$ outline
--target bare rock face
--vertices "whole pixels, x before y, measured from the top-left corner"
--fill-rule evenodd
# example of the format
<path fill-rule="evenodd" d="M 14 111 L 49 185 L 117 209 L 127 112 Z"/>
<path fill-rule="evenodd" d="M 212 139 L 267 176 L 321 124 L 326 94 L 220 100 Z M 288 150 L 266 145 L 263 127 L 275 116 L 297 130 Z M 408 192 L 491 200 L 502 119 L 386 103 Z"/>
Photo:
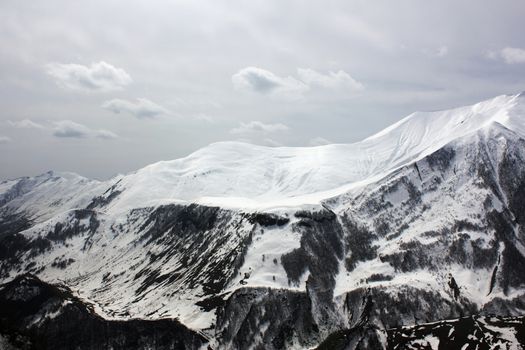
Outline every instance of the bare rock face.
<path fill-rule="evenodd" d="M 311 302 L 307 293 L 263 288 L 244 288 L 236 291 L 218 312 L 217 331 L 216 335 L 224 348 L 241 349 L 253 347 L 260 349 L 284 349 L 291 346 L 306 347 L 319 341 L 319 328 L 312 315 Z"/>
<path fill-rule="evenodd" d="M 505 349 L 520 348 L 525 345 L 525 317 L 500 317 L 494 316 L 478 317 L 470 316 L 464 318 L 428 323 L 410 327 L 403 327 L 381 330 L 371 327 L 358 327 L 333 333 L 322 343 L 317 348 L 317 350 L 340 350 L 377 349 L 382 348 L 386 343 L 386 349 L 468 349 Z"/>
<path fill-rule="evenodd" d="M 403 328 L 391 329 L 387 331 L 388 343 L 388 349 L 416 349 L 435 348 L 437 347 L 449 349 L 467 349 L 516 348 L 525 346 L 525 317 L 498 317 L 494 316 L 480 317 L 471 317 L 473 316 L 454 320 L 443 321 L 435 323 Z"/>
<path fill-rule="evenodd" d="M 107 320 L 96 314 L 92 306 L 79 299 L 66 287 L 49 285 L 30 275 L 23 275 L 2 286 L 0 293 L 0 330 L 2 341 L 14 349 L 150 349 L 198 349 L 207 343 L 206 339 L 197 333 L 190 330 L 174 319 L 162 319 L 151 321 L 134 319 L 123 321 Z"/>

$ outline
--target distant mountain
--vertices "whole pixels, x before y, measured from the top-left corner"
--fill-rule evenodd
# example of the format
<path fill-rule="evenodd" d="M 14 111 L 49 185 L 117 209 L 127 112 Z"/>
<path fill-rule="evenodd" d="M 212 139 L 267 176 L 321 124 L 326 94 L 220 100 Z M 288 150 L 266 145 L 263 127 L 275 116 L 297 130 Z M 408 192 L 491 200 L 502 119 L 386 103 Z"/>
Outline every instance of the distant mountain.
<path fill-rule="evenodd" d="M 89 180 L 74 174 L 54 172 L 0 183 L 0 282 L 6 283 L 0 291 L 0 308 L 13 300 L 9 290 L 15 290 L 21 301 L 34 299 L 34 289 L 16 286 L 26 280 L 53 288 L 66 288 L 78 303 L 90 305 L 90 315 L 112 327 L 116 322 L 177 320 L 173 335 L 181 348 L 246 349 L 296 349 L 311 348 L 368 349 L 448 348 L 521 348 L 524 344 L 523 316 L 525 307 L 525 94 L 498 97 L 470 106 L 439 112 L 415 113 L 361 142 L 304 148 L 269 148 L 234 142 L 216 143 L 178 160 L 155 163 L 133 173 L 102 182 Z M 43 305 L 29 309 L 40 315 L 36 323 L 27 322 L 27 315 L 0 312 L 0 343 L 22 346 L 52 341 L 56 335 L 49 330 L 65 309 L 55 306 L 52 312 L 42 312 Z M 113 341 L 114 332 L 99 339 L 82 338 L 81 349 L 110 344 L 116 349 L 134 346 Z M 153 331 L 143 329 L 145 338 L 134 348 L 158 348 Z M 125 325 L 118 332 L 140 332 Z M 81 332 L 82 327 L 72 327 L 72 332 Z"/>

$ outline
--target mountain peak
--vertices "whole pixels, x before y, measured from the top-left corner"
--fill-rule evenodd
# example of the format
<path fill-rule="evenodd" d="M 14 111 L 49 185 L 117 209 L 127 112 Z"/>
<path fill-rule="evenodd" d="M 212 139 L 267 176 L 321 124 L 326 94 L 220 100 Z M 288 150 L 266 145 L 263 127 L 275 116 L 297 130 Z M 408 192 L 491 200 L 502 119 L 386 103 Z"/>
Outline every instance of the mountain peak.
<path fill-rule="evenodd" d="M 335 144 L 322 147 L 268 147 L 233 141 L 214 143 L 180 159 L 155 163 L 122 178 L 116 187 L 121 192 L 119 205 L 129 207 L 178 201 L 237 207 L 261 207 L 318 203 L 321 199 L 338 194 L 353 186 L 366 183 L 434 152 L 451 142 L 497 123 L 521 135 L 525 135 L 523 103 L 518 99 L 519 95 L 504 95 L 469 106 L 434 112 L 416 112 L 378 133 L 360 142 L 349 144 Z"/>

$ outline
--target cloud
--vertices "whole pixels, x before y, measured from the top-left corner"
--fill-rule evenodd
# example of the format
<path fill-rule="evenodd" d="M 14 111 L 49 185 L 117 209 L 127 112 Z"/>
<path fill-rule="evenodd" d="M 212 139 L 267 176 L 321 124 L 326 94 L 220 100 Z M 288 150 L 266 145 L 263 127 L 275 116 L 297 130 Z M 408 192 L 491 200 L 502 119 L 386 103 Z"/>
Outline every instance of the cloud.
<path fill-rule="evenodd" d="M 41 124 L 28 119 L 18 121 L 8 121 L 8 124 L 15 128 L 36 129 L 51 132 L 53 136 L 60 138 L 83 138 L 94 137 L 104 139 L 114 139 L 119 136 L 108 130 L 103 129 L 95 130 L 81 124 L 68 120 L 55 121 L 47 125 Z"/>
<path fill-rule="evenodd" d="M 118 138 L 118 135 L 108 130 L 102 129 L 98 130 L 94 133 L 94 135 L 95 137 L 107 140 L 111 139 L 115 139 Z"/>
<path fill-rule="evenodd" d="M 525 63 L 525 49 L 518 48 L 506 47 L 500 51 L 500 54 L 504 61 L 508 64 L 510 64 Z"/>
<path fill-rule="evenodd" d="M 316 137 L 309 140 L 309 144 L 312 146 L 318 146 L 325 145 L 333 143 L 332 142 L 324 138 L 320 137 Z"/>
<path fill-rule="evenodd" d="M 442 46 L 437 50 L 436 55 L 439 57 L 443 57 L 447 55 L 449 51 L 448 47 L 446 46 Z"/>
<path fill-rule="evenodd" d="M 102 61 L 97 63 L 93 63 L 89 66 L 77 64 L 69 64 L 53 63 L 46 65 L 46 70 L 49 75 L 53 77 L 60 86 L 74 90 L 104 92 L 120 90 L 132 82 L 130 75 L 122 69 Z"/>
<path fill-rule="evenodd" d="M 272 94 L 294 96 L 299 96 L 310 88 L 301 81 L 290 76 L 286 77 L 280 77 L 267 70 L 255 67 L 247 67 L 242 69 L 231 77 L 235 90 L 244 90 L 262 94 Z"/>
<path fill-rule="evenodd" d="M 10 138 L 6 136 L 0 136 L 0 144 L 5 144 L 11 142 L 11 138 Z"/>
<path fill-rule="evenodd" d="M 64 121 L 55 122 L 55 126 L 53 130 L 53 136 L 61 138 L 83 138 L 89 136 L 92 131 L 87 127 L 81 124 L 79 124 L 69 120 L 62 120 Z"/>
<path fill-rule="evenodd" d="M 94 137 L 104 139 L 114 139 L 118 137 L 116 134 L 108 130 L 102 129 L 98 130 L 94 130 L 84 125 L 68 120 L 61 120 L 63 121 L 54 122 L 54 126 L 51 130 L 53 131 L 53 136 L 60 138 L 81 138 Z"/>
<path fill-rule="evenodd" d="M 143 98 L 138 98 L 136 102 L 120 99 L 113 99 L 105 102 L 102 107 L 112 112 L 117 114 L 122 112 L 127 113 L 133 115 L 138 118 L 153 118 L 163 114 L 167 114 L 170 112 L 163 107 L 147 99 Z"/>
<path fill-rule="evenodd" d="M 280 131 L 285 131 L 289 129 L 286 125 L 280 123 L 270 124 L 266 124 L 262 122 L 258 121 L 251 121 L 246 123 L 241 122 L 239 127 L 230 130 L 230 133 L 235 134 L 240 134 L 255 133 L 259 132 L 268 133 Z"/>
<path fill-rule="evenodd" d="M 360 91 L 364 89 L 364 85 L 350 76 L 349 74 L 342 70 L 336 72 L 330 71 L 326 75 L 312 69 L 306 68 L 298 68 L 297 71 L 299 79 L 309 86 L 333 89 L 345 88 L 354 91 Z"/>
<path fill-rule="evenodd" d="M 28 128 L 41 129 L 45 129 L 45 126 L 35 122 L 28 119 L 23 119 L 25 120 L 15 121 L 8 121 L 8 124 L 16 128 Z"/>
<path fill-rule="evenodd" d="M 357 92 L 364 89 L 364 85 L 342 70 L 335 72 L 330 70 L 326 75 L 315 70 L 308 68 L 297 68 L 297 78 L 291 76 L 285 77 L 280 77 L 269 71 L 255 67 L 247 67 L 232 76 L 233 85 L 236 90 L 245 90 L 267 95 L 278 95 L 287 97 L 300 98 L 306 92 L 312 88 L 333 89 L 339 89 Z"/>

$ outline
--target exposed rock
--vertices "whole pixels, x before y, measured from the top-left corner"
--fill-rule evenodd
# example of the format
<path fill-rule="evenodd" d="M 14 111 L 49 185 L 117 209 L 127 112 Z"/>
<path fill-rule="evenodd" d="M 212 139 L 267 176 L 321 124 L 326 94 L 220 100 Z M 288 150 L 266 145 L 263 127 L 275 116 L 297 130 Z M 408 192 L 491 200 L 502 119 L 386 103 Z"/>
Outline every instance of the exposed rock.
<path fill-rule="evenodd" d="M 49 285 L 30 275 L 23 275 L 0 287 L 0 333 L 3 341 L 14 348 L 23 349 L 116 349 L 199 349 L 208 341 L 199 334 L 188 329 L 174 319 L 161 319 L 153 321 L 132 319 L 124 321 L 106 320 L 95 313 L 92 306 L 77 298 L 67 287 Z"/>

